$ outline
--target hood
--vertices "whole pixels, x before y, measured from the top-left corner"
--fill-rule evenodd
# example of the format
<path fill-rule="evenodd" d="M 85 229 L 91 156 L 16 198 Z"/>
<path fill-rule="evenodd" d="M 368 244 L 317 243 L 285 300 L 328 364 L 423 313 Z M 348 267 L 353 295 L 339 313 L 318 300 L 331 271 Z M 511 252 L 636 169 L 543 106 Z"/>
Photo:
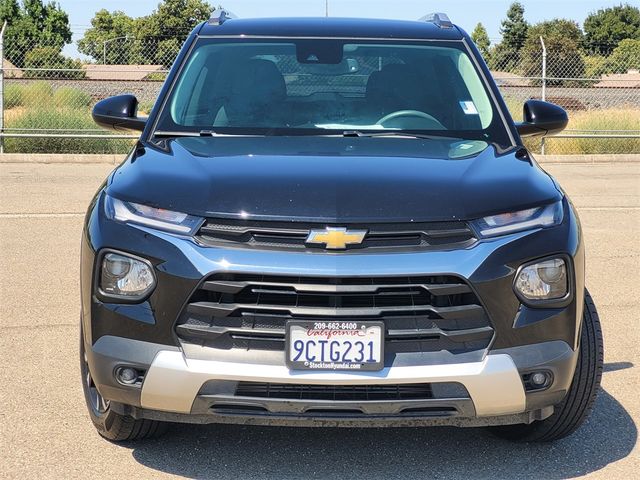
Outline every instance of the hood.
<path fill-rule="evenodd" d="M 466 220 L 508 211 L 515 211 L 558 200 L 562 197 L 550 177 L 525 155 L 517 155 L 515 149 L 501 153 L 494 147 L 483 142 L 449 139 L 306 137 L 192 137 L 167 141 L 166 151 L 149 146 L 140 149 L 116 170 L 108 187 L 108 194 L 121 199 L 205 217 L 234 217 L 248 219 L 269 219 L 329 222 L 396 222 Z"/>

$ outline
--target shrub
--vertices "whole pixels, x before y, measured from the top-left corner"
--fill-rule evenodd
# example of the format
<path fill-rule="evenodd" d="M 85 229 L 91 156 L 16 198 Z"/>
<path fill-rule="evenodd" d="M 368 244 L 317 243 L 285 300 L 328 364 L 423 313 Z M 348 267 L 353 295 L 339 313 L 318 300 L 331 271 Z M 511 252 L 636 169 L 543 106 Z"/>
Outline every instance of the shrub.
<path fill-rule="evenodd" d="M 585 64 L 585 77 L 595 79 L 600 78 L 602 74 L 606 72 L 607 66 L 607 58 L 599 55 L 584 55 L 583 60 Z"/>
<path fill-rule="evenodd" d="M 145 115 L 149 115 L 155 103 L 154 101 L 141 101 L 138 105 L 138 112 L 141 114 Z"/>
<path fill-rule="evenodd" d="M 21 106 L 24 104 L 24 99 L 23 88 L 19 85 L 14 84 L 10 84 L 5 86 L 4 91 L 4 105 L 6 109 L 9 109 Z"/>
<path fill-rule="evenodd" d="M 49 82 L 41 81 L 34 81 L 22 87 L 22 92 L 23 104 L 26 106 L 40 108 L 44 105 L 50 104 L 53 93 L 53 88 Z"/>
<path fill-rule="evenodd" d="M 629 70 L 634 69 L 640 69 L 640 39 L 625 39 L 620 42 L 618 46 L 614 49 L 612 54 L 607 59 L 607 73 L 625 73 Z"/>
<path fill-rule="evenodd" d="M 58 49 L 51 47 L 39 47 L 31 50 L 25 55 L 24 68 L 24 76 L 28 78 L 54 78 L 75 79 L 84 78 L 85 74 L 81 62 L 65 57 Z"/>
<path fill-rule="evenodd" d="M 69 87 L 60 87 L 53 92 L 53 101 L 55 106 L 61 108 L 67 107 L 74 108 L 89 107 L 92 103 L 92 99 L 90 94 L 80 89 Z"/>
<path fill-rule="evenodd" d="M 13 153 L 126 153 L 134 143 L 130 140 L 89 139 L 67 138 L 33 137 L 31 138 L 5 138 L 5 151 Z M 79 110 L 70 108 L 56 109 L 49 107 L 29 109 L 25 114 L 7 120 L 5 128 L 25 133 L 38 129 L 45 129 L 66 131 L 87 130 L 95 130 L 97 127 L 93 121 L 88 109 Z"/>
<path fill-rule="evenodd" d="M 636 40 L 632 39 L 625 39 L 614 49 L 612 54 L 607 57 L 599 55 L 590 55 L 584 57 L 586 68 L 586 75 L 591 78 L 598 78 L 602 75 L 616 73 L 625 73 L 630 70 L 636 69 L 640 69 L 640 39 Z"/>
<path fill-rule="evenodd" d="M 152 72 L 145 77 L 144 80 L 150 81 L 154 81 L 163 82 L 165 81 L 167 77 L 167 73 L 163 72 Z"/>

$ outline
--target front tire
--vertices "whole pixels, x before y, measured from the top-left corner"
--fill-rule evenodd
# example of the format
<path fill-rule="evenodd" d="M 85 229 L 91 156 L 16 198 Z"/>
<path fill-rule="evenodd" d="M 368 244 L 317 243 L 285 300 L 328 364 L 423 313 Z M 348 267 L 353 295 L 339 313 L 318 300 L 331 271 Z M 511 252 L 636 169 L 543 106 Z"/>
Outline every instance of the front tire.
<path fill-rule="evenodd" d="M 110 402 L 102 397 L 98 391 L 92 379 L 87 360 L 82 331 L 81 328 L 80 339 L 80 366 L 84 396 L 92 423 L 101 436 L 113 442 L 132 441 L 161 436 L 167 430 L 167 423 L 145 419 L 135 419 L 131 416 L 121 415 L 112 410 Z"/>
<path fill-rule="evenodd" d="M 594 303 L 589 293 L 585 289 L 585 298 L 579 356 L 571 386 L 565 398 L 560 404 L 556 405 L 554 413 L 549 418 L 526 425 L 515 425 L 492 427 L 492 431 L 498 436 L 514 441 L 527 442 L 549 442 L 563 438 L 571 434 L 582 425 L 591 412 L 600 384 L 602 374 L 604 350 L 602 332 L 599 317 Z"/>

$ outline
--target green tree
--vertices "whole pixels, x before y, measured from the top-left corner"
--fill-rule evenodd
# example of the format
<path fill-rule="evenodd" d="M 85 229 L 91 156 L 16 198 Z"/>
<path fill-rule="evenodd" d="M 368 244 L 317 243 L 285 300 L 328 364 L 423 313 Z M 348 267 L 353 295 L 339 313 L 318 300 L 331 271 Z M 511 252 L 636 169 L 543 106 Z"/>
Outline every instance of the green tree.
<path fill-rule="evenodd" d="M 613 51 L 606 61 L 606 73 L 625 73 L 632 69 L 640 70 L 640 39 L 623 39 Z"/>
<path fill-rule="evenodd" d="M 111 13 L 106 10 L 98 11 L 92 20 L 92 25 L 79 42 L 79 51 L 94 58 L 97 62 L 103 62 L 104 41 L 128 36 L 129 40 L 114 40 L 107 44 L 106 62 L 110 64 L 136 63 L 170 65 L 173 61 L 186 37 L 197 24 L 209 18 L 213 8 L 206 0 L 163 0 L 150 15 L 134 19 L 118 11 Z"/>
<path fill-rule="evenodd" d="M 41 0 L 23 0 L 21 5 L 15 0 L 0 0 L 0 22 L 7 21 L 8 25 L 5 34 L 5 57 L 18 67 L 23 67 L 26 54 L 34 48 L 49 47 L 61 51 L 64 45 L 71 42 L 72 37 L 67 13 L 55 2 L 45 3 Z"/>
<path fill-rule="evenodd" d="M 599 10 L 589 15 L 584 22 L 585 42 L 585 46 L 588 51 L 605 55 L 611 54 L 621 41 L 625 39 L 631 39 L 640 40 L 640 9 L 627 4 Z"/>
<path fill-rule="evenodd" d="M 546 40 L 547 37 L 561 37 L 567 39 L 578 48 L 584 43 L 584 34 L 577 23 L 567 19 L 557 18 L 555 19 L 541 22 L 530 27 L 524 47 L 536 41 L 539 43 L 539 36 Z"/>
<path fill-rule="evenodd" d="M 501 44 L 506 48 L 511 50 L 518 51 L 522 48 L 526 40 L 529 27 L 528 23 L 524 18 L 524 6 L 518 2 L 513 2 L 510 6 L 507 12 L 507 18 L 501 22 L 501 27 L 500 31 L 502 36 L 502 40 Z"/>
<path fill-rule="evenodd" d="M 135 20 L 121 11 L 108 12 L 105 8 L 97 12 L 91 21 L 91 27 L 85 33 L 82 39 L 78 41 L 78 48 L 79 52 L 92 57 L 100 63 L 115 64 L 126 64 L 135 63 L 133 41 L 135 33 Z"/>
<path fill-rule="evenodd" d="M 625 73 L 633 69 L 640 70 L 640 40 L 632 39 L 626 39 L 621 41 L 618 45 L 608 57 L 592 54 L 584 57 L 586 68 L 586 76 L 590 78 L 597 78 L 605 74 L 620 73 Z"/>
<path fill-rule="evenodd" d="M 590 54 L 588 55 L 583 55 L 583 59 L 585 64 L 585 78 L 596 78 L 600 77 L 604 73 L 606 73 L 607 67 L 607 58 L 601 55 L 595 54 Z"/>
<path fill-rule="evenodd" d="M 160 41 L 157 46 L 156 57 L 155 63 L 163 65 L 169 67 L 173 62 L 177 56 L 181 47 L 183 42 L 175 38 L 168 38 Z"/>
<path fill-rule="evenodd" d="M 166 37 L 187 35 L 198 23 L 209 19 L 213 8 L 206 0 L 164 0 L 159 4 L 157 8 L 149 17 L 145 17 L 139 26 L 144 28 L 143 34 L 150 36 L 164 36 Z"/>
<path fill-rule="evenodd" d="M 20 8 L 17 0 L 0 0 L 0 18 L 4 23 L 4 20 L 11 21 L 19 16 Z"/>
<path fill-rule="evenodd" d="M 585 63 L 580 51 L 583 40 L 583 34 L 576 22 L 564 19 L 556 19 L 542 22 L 530 27 L 522 52 L 522 74 L 531 77 L 542 77 L 542 58 L 543 52 L 540 40 L 540 36 L 544 40 L 547 51 L 547 77 L 553 79 L 548 81 L 548 85 L 564 85 L 576 83 L 576 79 L 584 77 L 585 73 Z"/>
<path fill-rule="evenodd" d="M 529 24 L 524 18 L 524 6 L 518 2 L 514 2 L 510 6 L 507 12 L 506 17 L 501 23 L 501 27 L 500 31 L 502 36 L 501 42 L 493 49 L 489 63 L 490 67 L 495 70 L 514 72 L 517 70 L 520 63 L 520 52 L 526 40 L 529 28 Z"/>
<path fill-rule="evenodd" d="M 169 67 L 173 61 L 181 45 L 192 29 L 199 23 L 208 19 L 214 9 L 206 0 L 164 0 L 151 15 L 138 19 L 136 23 L 137 34 L 141 43 L 140 50 L 145 63 L 159 64 Z M 172 54 L 168 59 L 168 52 Z"/>
<path fill-rule="evenodd" d="M 490 47 L 491 43 L 487 32 L 485 28 L 482 23 L 478 23 L 470 36 L 485 59 L 489 59 Z"/>

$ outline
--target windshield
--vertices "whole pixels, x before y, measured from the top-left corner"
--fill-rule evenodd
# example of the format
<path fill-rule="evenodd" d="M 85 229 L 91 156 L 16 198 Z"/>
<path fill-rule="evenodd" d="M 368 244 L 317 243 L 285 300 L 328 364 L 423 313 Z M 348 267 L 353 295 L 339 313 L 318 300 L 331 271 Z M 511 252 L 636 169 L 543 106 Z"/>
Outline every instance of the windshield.
<path fill-rule="evenodd" d="M 492 101 L 462 42 L 394 41 L 365 41 L 326 39 L 238 39 L 200 38 L 191 52 L 158 119 L 155 132 L 214 132 L 218 134 L 318 135 L 352 132 L 411 132 L 508 144 L 508 136 Z"/>

